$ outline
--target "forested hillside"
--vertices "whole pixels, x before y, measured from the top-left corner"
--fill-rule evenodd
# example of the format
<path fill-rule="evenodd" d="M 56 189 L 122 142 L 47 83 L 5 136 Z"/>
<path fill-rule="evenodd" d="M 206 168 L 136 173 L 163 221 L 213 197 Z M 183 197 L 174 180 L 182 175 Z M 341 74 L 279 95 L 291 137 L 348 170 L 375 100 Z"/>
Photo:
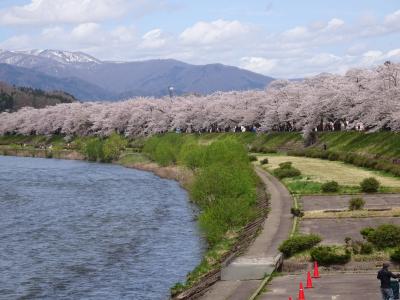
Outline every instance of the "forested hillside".
<path fill-rule="evenodd" d="M 0 112 L 6 111 L 10 112 L 14 112 L 23 107 L 43 108 L 47 106 L 52 106 L 61 103 L 71 103 L 77 100 L 71 95 L 61 91 L 47 92 L 39 89 L 35 89 L 24 87 L 19 87 L 11 86 L 0 81 Z"/>

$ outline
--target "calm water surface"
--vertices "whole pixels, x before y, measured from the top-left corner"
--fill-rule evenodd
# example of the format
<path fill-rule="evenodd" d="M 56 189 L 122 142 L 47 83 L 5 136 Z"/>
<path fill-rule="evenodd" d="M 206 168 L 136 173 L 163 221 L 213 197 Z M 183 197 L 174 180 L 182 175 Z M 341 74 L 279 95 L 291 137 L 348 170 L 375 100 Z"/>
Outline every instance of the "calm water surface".
<path fill-rule="evenodd" d="M 8 157 L 0 157 L 0 299 L 166 299 L 169 294 L 169 289 L 175 282 L 184 280 L 186 274 L 200 262 L 203 246 L 194 218 L 196 210 L 189 204 L 186 192 L 173 181 L 161 179 L 149 173 L 111 165 L 71 161 Z"/>

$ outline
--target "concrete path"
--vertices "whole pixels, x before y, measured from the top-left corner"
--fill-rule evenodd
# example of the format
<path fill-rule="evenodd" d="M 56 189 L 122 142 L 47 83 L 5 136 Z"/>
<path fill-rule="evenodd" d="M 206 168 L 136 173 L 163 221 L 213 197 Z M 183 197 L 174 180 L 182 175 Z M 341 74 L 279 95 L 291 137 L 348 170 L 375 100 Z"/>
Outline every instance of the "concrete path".
<path fill-rule="evenodd" d="M 380 284 L 376 277 L 377 270 L 369 273 L 332 273 L 326 274 L 322 273 L 320 279 L 313 279 L 313 289 L 305 289 L 305 299 L 338 300 L 348 300 L 363 299 L 368 300 L 381 299 L 379 286 Z M 305 284 L 306 278 L 305 274 L 299 275 L 289 275 L 276 277 L 267 287 L 266 291 L 258 297 L 261 300 L 278 300 L 287 299 L 290 295 L 293 299 L 297 299 L 300 280 Z"/>
<path fill-rule="evenodd" d="M 292 205 L 292 197 L 285 187 L 274 177 L 259 167 L 255 168 L 258 175 L 265 184 L 270 195 L 270 212 L 263 226 L 263 230 L 253 243 L 243 255 L 237 258 L 230 264 L 222 270 L 221 275 L 222 281 L 217 282 L 200 300 L 244 300 L 248 299 L 257 288 L 265 275 L 271 273 L 276 259 L 279 253 L 278 248 L 281 242 L 285 240 L 289 235 L 292 228 L 292 217 L 290 213 L 290 209 Z"/>

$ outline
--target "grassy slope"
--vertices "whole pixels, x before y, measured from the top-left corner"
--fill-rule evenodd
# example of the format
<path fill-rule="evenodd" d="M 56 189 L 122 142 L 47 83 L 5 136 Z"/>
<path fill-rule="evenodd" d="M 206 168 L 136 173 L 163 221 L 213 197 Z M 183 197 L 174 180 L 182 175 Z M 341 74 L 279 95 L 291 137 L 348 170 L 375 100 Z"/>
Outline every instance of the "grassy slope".
<path fill-rule="evenodd" d="M 343 151 L 356 152 L 366 154 L 376 154 L 388 157 L 396 157 L 400 158 L 400 133 L 386 132 L 369 133 L 351 132 L 332 132 L 328 133 L 320 133 L 318 144 L 326 144 L 330 150 Z"/>

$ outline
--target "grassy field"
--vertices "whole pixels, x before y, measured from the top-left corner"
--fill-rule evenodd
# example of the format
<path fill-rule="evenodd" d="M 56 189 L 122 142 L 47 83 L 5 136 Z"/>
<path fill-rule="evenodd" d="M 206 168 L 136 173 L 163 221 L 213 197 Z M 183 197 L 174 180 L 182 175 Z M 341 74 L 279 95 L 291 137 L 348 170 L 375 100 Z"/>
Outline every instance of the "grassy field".
<path fill-rule="evenodd" d="M 378 179 L 382 186 L 386 187 L 399 188 L 400 190 L 400 178 L 391 177 L 379 172 L 364 169 L 340 162 L 310 158 L 300 157 L 295 157 L 283 155 L 261 155 L 257 157 L 261 160 L 266 157 L 268 158 L 269 162 L 265 167 L 269 170 L 273 170 L 278 167 L 280 163 L 289 161 L 293 163 L 293 166 L 301 171 L 303 176 L 307 177 L 307 179 L 317 183 L 321 183 L 333 180 L 338 182 L 340 185 L 353 186 L 357 186 L 364 179 L 370 177 L 374 177 Z"/>

